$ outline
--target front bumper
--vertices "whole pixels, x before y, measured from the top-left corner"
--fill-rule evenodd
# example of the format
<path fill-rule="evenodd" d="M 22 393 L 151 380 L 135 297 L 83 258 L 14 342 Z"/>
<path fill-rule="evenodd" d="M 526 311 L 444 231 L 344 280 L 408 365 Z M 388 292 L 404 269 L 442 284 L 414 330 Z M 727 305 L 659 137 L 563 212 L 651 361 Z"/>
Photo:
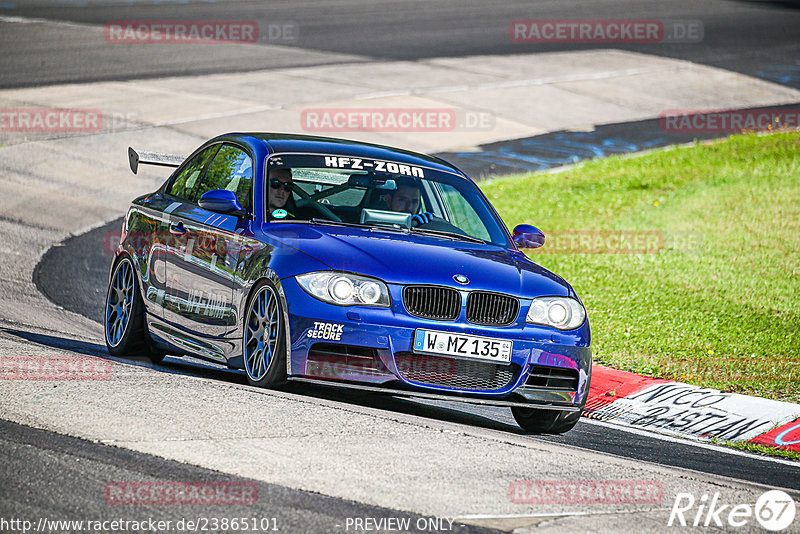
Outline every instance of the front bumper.
<path fill-rule="evenodd" d="M 429 395 L 455 397 L 499 405 L 545 404 L 554 408 L 572 409 L 583 405 L 588 393 L 591 371 L 591 349 L 585 341 L 589 339 L 588 321 L 577 331 L 564 333 L 554 329 L 524 324 L 524 318 L 529 302 L 523 302 L 518 320 L 510 326 L 500 327 L 481 326 L 460 321 L 431 321 L 409 315 L 402 306 L 402 286 L 389 285 L 393 304 L 391 308 L 374 308 L 361 306 L 343 307 L 320 302 L 303 291 L 293 278 L 281 280 L 287 301 L 291 337 L 287 371 L 290 377 L 298 380 L 357 385 L 361 388 L 420 396 Z M 511 362 L 507 365 L 468 359 L 417 354 L 412 351 L 414 332 L 420 328 L 508 340 L 513 342 Z"/>

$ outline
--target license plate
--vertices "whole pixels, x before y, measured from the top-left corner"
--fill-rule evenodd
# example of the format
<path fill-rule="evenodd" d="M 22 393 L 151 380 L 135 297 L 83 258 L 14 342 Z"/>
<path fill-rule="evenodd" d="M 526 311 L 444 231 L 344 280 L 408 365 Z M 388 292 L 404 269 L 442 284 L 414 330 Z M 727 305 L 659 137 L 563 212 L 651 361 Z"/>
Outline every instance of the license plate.
<path fill-rule="evenodd" d="M 512 341 L 476 336 L 418 329 L 415 332 L 413 348 L 413 352 L 418 353 L 445 355 L 503 363 L 510 363 L 513 345 Z"/>

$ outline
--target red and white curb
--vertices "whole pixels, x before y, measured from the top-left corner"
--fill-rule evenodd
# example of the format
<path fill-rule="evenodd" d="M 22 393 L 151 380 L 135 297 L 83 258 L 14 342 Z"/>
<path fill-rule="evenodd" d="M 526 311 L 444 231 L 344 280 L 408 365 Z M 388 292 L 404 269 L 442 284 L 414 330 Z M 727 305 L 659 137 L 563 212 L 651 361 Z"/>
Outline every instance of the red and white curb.
<path fill-rule="evenodd" d="M 674 436 L 708 440 L 713 438 L 733 442 L 747 441 L 772 447 L 800 452 L 800 405 L 721 391 L 663 379 L 656 379 L 595 364 L 593 368 L 589 397 L 583 415 L 592 419 Z"/>

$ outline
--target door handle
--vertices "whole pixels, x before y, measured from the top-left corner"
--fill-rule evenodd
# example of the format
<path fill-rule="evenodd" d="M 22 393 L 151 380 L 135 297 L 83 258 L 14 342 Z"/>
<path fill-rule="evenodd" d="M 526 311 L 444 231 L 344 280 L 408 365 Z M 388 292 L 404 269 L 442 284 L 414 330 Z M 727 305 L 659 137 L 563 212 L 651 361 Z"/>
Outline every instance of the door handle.
<path fill-rule="evenodd" d="M 184 226 L 181 222 L 179 222 L 170 225 L 170 232 L 172 235 L 181 236 L 185 234 L 186 230 Z"/>

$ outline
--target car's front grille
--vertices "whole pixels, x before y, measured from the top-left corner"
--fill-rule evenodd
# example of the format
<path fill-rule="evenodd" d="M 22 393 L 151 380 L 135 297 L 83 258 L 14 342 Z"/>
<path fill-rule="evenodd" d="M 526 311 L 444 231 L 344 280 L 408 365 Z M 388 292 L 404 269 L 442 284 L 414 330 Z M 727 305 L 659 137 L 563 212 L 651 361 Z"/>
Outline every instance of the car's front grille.
<path fill-rule="evenodd" d="M 416 354 L 409 352 L 398 352 L 395 356 L 395 360 L 399 373 L 404 379 L 416 383 L 469 391 L 494 391 L 503 389 L 512 383 L 518 375 L 520 367 L 516 364 L 500 365 L 493 363 L 427 355 Z"/>
<path fill-rule="evenodd" d="M 531 365 L 528 377 L 526 381 L 526 385 L 538 388 L 542 388 L 575 392 L 578 388 L 579 374 L 577 370 L 573 369 L 543 366 L 539 365 Z"/>
<path fill-rule="evenodd" d="M 481 325 L 494 326 L 503 326 L 511 324 L 516 318 L 519 312 L 520 304 L 517 298 L 503 294 L 479 291 L 475 291 L 470 294 L 467 300 L 466 317 L 468 322 Z"/>
<path fill-rule="evenodd" d="M 459 292 L 454 289 L 436 286 L 406 286 L 403 292 L 403 300 L 405 307 L 411 315 L 432 320 L 454 320 L 458 317 L 461 306 L 461 298 Z"/>

